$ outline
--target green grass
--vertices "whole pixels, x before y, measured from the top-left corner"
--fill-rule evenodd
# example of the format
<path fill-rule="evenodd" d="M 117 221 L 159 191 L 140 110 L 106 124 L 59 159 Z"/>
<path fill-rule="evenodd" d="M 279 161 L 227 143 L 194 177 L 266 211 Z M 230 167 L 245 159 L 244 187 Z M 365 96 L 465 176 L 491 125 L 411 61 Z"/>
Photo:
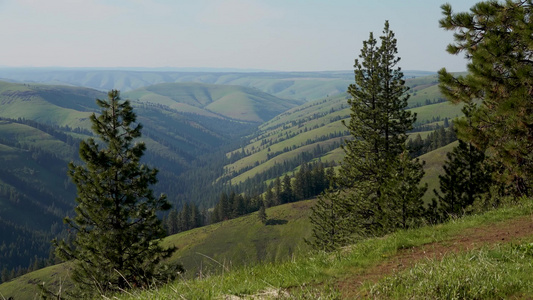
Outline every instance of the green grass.
<path fill-rule="evenodd" d="M 270 208 L 266 210 L 269 221 L 266 226 L 262 224 L 255 213 L 242 217 L 185 232 L 168 237 L 164 241 L 164 245 L 176 245 L 179 249 L 171 259 L 182 263 L 188 271 L 186 276 L 193 277 L 200 272 L 205 273 L 219 272 L 223 270 L 222 265 L 228 268 L 262 262 L 268 262 L 283 261 L 297 253 L 309 250 L 308 246 L 302 239 L 310 236 L 309 209 L 315 201 L 309 200 Z"/>
<path fill-rule="evenodd" d="M 411 299 L 422 297 L 429 299 L 503 299 L 511 297 L 522 298 L 529 298 L 533 293 L 533 243 L 533 238 L 518 244 L 512 244 L 498 245 L 494 248 L 488 247 L 458 254 L 451 254 L 440 260 L 431 259 L 423 261 L 411 269 L 383 279 L 378 283 L 369 287 L 371 296 L 378 298 Z"/>
<path fill-rule="evenodd" d="M 332 253 L 302 251 L 294 253 L 286 259 L 264 261 L 259 264 L 232 264 L 229 259 L 209 259 L 216 270 L 212 272 L 196 273 L 193 279 L 182 279 L 172 283 L 144 291 L 132 290 L 116 296 L 121 299 L 219 299 L 231 295 L 246 296 L 270 293 L 282 298 L 301 299 L 339 299 L 341 291 L 337 288 L 339 283 L 361 274 L 367 269 L 384 262 L 406 249 L 413 248 L 432 243 L 444 243 L 463 235 L 468 230 L 478 228 L 488 228 L 495 224 L 533 215 L 533 200 L 525 199 L 518 205 L 505 207 L 479 215 L 453 220 L 448 223 L 408 230 L 402 230 L 384 237 L 365 240 Z M 447 258 L 442 262 L 449 270 L 448 280 L 443 277 L 441 286 L 452 280 L 462 267 L 469 268 L 481 275 L 487 274 L 485 284 L 487 290 L 492 287 L 499 289 L 499 285 L 487 285 L 498 272 L 504 275 L 519 272 L 524 274 L 515 276 L 518 281 L 531 273 L 531 258 L 518 259 L 513 257 L 515 252 L 530 255 L 530 237 L 523 242 L 516 242 L 511 246 L 506 245 L 489 248 Z M 214 239 L 212 249 L 218 251 L 232 247 L 237 238 L 232 235 L 238 233 L 246 239 L 253 237 L 260 231 L 261 226 L 256 216 L 253 214 L 242 219 L 231 220 L 205 231 L 198 229 L 168 238 L 164 243 L 173 243 L 184 248 L 190 243 L 192 252 L 199 252 L 195 247 L 196 241 Z M 367 292 L 378 293 L 387 293 L 393 297 L 397 292 L 388 290 L 392 285 L 403 284 L 406 288 L 399 287 L 400 290 L 413 290 L 421 276 L 429 277 L 428 273 L 439 268 L 440 262 L 421 260 L 415 268 L 385 279 L 376 286 L 368 282 L 363 286 Z M 30 273 L 11 282 L 0 285 L 0 292 L 5 297 L 13 294 L 25 299 L 31 299 L 31 294 L 18 294 L 18 290 L 29 290 L 28 284 L 46 281 L 46 285 L 56 289 L 59 285 L 57 278 L 65 278 L 59 268 L 65 268 L 60 265 Z M 514 284 L 497 294 L 504 298 L 515 295 L 531 297 L 533 292 L 529 287 L 531 279 L 526 278 L 517 290 Z M 404 295 L 414 298 L 425 298 L 425 292 L 438 285 L 436 281 L 428 280 L 423 284 L 428 286 L 408 294 L 398 294 L 400 299 Z M 287 206 L 268 209 L 267 214 L 278 217 L 288 214 Z M 485 285 L 464 280 L 471 290 Z M 475 253 L 475 260 L 481 261 L 480 265 L 467 265 Z M 305 227 L 304 223 L 299 224 L 289 221 L 285 226 Z M 270 236 L 265 243 L 277 243 L 277 238 Z M 293 242 L 303 238 L 295 233 L 290 238 Z M 244 256 L 246 252 L 236 246 L 237 251 Z M 262 226 L 269 231 L 272 227 L 285 225 Z M 289 234 L 280 230 L 280 237 Z M 227 228 L 226 233 L 221 233 L 220 228 Z M 63 283 L 63 288 L 68 288 L 68 283 Z M 257 220 L 243 220 L 247 218 L 254 218 Z M 490 269 L 493 264 L 498 268 Z M 504 287 L 510 284 L 503 282 Z M 500 248 L 503 254 L 498 253 Z"/>
<path fill-rule="evenodd" d="M 38 285 L 43 285 L 52 291 L 67 290 L 72 286 L 68 279 L 69 273 L 69 268 L 68 264 L 59 264 L 28 273 L 13 280 L 0 285 L 0 299 L 7 299 L 12 296 L 15 299 L 41 299 Z"/>
<path fill-rule="evenodd" d="M 269 225 L 263 225 L 255 213 L 242 217 L 195 229 L 170 236 L 164 239 L 162 245 L 167 246 L 174 245 L 179 248 L 169 261 L 182 263 L 186 269 L 185 278 L 195 278 L 201 274 L 205 276 L 212 276 L 241 268 L 246 268 L 262 263 L 269 265 L 286 261 L 309 251 L 309 246 L 304 242 L 304 238 L 309 238 L 311 233 L 311 226 L 309 221 L 310 207 L 314 204 L 315 200 L 309 200 L 274 207 L 266 209 Z M 60 285 L 69 286 L 67 265 L 61 264 L 30 273 L 0 285 L 0 294 L 6 296 L 16 296 L 15 299 L 32 299 L 37 290 L 35 284 L 45 282 L 53 291 L 58 289 Z M 59 279 L 66 281 L 60 284 Z"/>
<path fill-rule="evenodd" d="M 445 118 L 454 119 L 463 115 L 461 111 L 463 105 L 455 105 L 448 102 L 444 102 L 435 104 L 423 106 L 411 109 L 412 112 L 417 113 L 417 122 L 429 122 L 434 118 L 438 117 L 442 120 Z"/>
<path fill-rule="evenodd" d="M 494 224 L 522 216 L 531 215 L 533 211 L 533 202 L 529 199 L 520 205 L 501 209 L 476 216 L 472 216 L 435 226 L 430 226 L 412 230 L 402 230 L 382 238 L 369 239 L 333 253 L 315 252 L 297 256 L 289 261 L 278 263 L 270 263 L 227 270 L 223 274 L 190 280 L 183 280 L 146 291 L 134 291 L 118 295 L 119 299 L 218 299 L 233 295 L 242 297 L 272 291 L 279 291 L 283 297 L 295 299 L 311 299 L 319 296 L 323 299 L 338 299 L 340 291 L 335 288 L 337 282 L 345 280 L 392 257 L 404 249 L 449 240 L 463 233 L 468 229 Z M 428 274 L 436 268 L 432 262 L 428 268 L 423 261 L 419 267 L 405 272 L 383 282 L 372 288 L 373 295 L 382 295 L 400 298 L 427 298 L 436 299 L 434 295 L 449 299 L 448 295 L 459 295 L 462 290 L 472 290 L 471 298 L 480 299 L 491 293 L 497 298 L 505 298 L 516 295 L 527 297 L 533 296 L 531 288 L 531 244 L 520 244 L 521 246 L 502 246 L 493 250 L 481 250 L 447 258 L 442 263 L 450 273 L 441 276 Z M 518 273 L 513 279 L 506 282 L 507 274 Z M 470 270 L 481 276 L 469 278 Z M 452 276 L 461 276 L 454 281 Z M 499 278 L 497 282 L 493 282 L 494 278 Z M 464 267 L 466 272 L 460 272 Z M 403 290 L 414 291 L 407 293 Z M 391 286 L 392 292 L 387 290 Z"/>

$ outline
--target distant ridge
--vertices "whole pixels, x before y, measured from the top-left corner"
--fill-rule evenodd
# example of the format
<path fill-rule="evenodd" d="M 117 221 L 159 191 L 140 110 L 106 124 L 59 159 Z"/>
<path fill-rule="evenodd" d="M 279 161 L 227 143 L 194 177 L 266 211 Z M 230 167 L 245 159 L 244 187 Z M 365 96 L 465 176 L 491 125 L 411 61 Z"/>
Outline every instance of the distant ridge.
<path fill-rule="evenodd" d="M 102 91 L 106 91 L 117 88 L 123 92 L 161 83 L 194 82 L 213 84 L 238 85 L 254 88 L 281 98 L 311 101 L 346 92 L 348 85 L 354 82 L 352 70 L 309 72 L 283 72 L 264 70 L 224 68 L 220 69 L 214 68 L 59 68 L 51 67 L 49 68 L 0 68 L 0 79 L 13 82 L 28 83 L 58 84 L 93 88 Z M 404 71 L 405 77 L 409 78 L 432 75 L 437 73 L 426 71 Z"/>

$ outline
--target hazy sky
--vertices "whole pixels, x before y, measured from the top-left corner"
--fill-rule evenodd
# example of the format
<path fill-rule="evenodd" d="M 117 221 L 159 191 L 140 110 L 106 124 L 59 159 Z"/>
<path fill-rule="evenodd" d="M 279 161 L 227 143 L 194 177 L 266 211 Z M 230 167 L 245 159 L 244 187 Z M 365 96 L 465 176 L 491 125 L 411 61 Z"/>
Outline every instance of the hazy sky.
<path fill-rule="evenodd" d="M 445 46 L 453 40 L 452 33 L 439 28 L 438 21 L 441 17 L 440 6 L 447 0 L 211 0 L 0 0 L 0 66 L 28 66 L 39 67 L 50 66 L 73 67 L 195 67 L 261 69 L 287 71 L 350 70 L 371 30 L 376 35 L 381 34 L 385 20 L 389 20 L 391 28 L 396 34 L 402 69 L 436 71 L 444 66 L 452 71 L 465 71 L 465 62 L 462 58 L 445 53 Z M 448 0 L 456 12 L 468 10 L 477 0 Z"/>

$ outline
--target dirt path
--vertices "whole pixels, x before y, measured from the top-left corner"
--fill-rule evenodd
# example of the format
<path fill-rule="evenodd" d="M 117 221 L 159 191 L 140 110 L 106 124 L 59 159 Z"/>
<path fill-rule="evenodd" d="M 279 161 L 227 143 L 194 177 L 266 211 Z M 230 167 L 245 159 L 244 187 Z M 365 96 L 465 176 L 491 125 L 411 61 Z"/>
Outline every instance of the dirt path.
<path fill-rule="evenodd" d="M 448 240 L 433 243 L 400 251 L 397 255 L 382 263 L 365 270 L 363 273 L 355 274 L 341 280 L 337 283 L 337 287 L 341 291 L 343 299 L 352 299 L 365 296 L 359 293 L 359 288 L 364 281 L 376 282 L 383 277 L 408 268 L 413 267 L 419 260 L 427 258 L 440 259 L 446 254 L 479 248 L 485 245 L 490 245 L 501 243 L 510 242 L 517 239 L 533 235 L 533 216 L 526 216 L 514 220 L 466 230 L 460 235 Z"/>

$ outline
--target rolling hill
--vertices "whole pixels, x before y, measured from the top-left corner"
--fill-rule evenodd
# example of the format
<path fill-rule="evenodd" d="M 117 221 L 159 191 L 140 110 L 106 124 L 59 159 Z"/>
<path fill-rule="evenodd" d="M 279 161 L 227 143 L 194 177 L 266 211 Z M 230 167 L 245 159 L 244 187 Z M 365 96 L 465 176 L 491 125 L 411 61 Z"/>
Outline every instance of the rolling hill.
<path fill-rule="evenodd" d="M 260 125 L 257 132 L 250 136 L 246 144 L 240 148 L 227 153 L 231 161 L 225 167 L 225 174 L 218 180 L 231 180 L 232 185 L 236 186 L 247 182 L 254 181 L 254 177 L 260 176 L 267 180 L 280 176 L 287 172 L 293 172 L 295 167 L 302 163 L 319 160 L 323 162 L 340 162 L 343 156 L 342 151 L 339 147 L 343 139 L 348 138 L 346 127 L 342 124 L 342 120 L 349 120 L 350 110 L 346 101 L 348 96 L 344 93 L 328 98 L 309 102 L 280 114 L 271 120 Z M 439 92 L 435 76 L 407 79 L 407 85 L 411 87 L 409 103 L 409 109 L 418 116 L 413 135 L 419 134 L 423 137 L 427 136 L 435 129 L 437 125 L 442 126 L 445 119 L 452 120 L 462 115 L 461 107 L 443 101 Z M 292 160 L 298 164 L 289 164 Z M 287 168 L 280 168 L 284 163 Z M 266 174 L 270 174 L 268 178 L 264 178 Z"/>
<path fill-rule="evenodd" d="M 170 258 L 169 262 L 176 261 L 184 265 L 187 270 L 185 276 L 191 279 L 199 275 L 206 276 L 219 273 L 241 266 L 285 261 L 295 255 L 307 252 L 310 248 L 302 239 L 310 236 L 310 225 L 308 217 L 314 200 L 308 200 L 284 205 L 267 209 L 270 225 L 263 225 L 255 213 L 239 218 L 215 224 L 170 236 L 163 240 L 163 245 L 175 245 L 180 249 Z M 61 284 L 68 288 L 68 264 L 63 263 L 27 274 L 10 282 L 0 284 L 0 294 L 6 296 L 15 296 L 15 299 L 32 299 L 38 292 L 37 284 L 45 282 L 48 287 L 57 287 Z"/>
<path fill-rule="evenodd" d="M 57 85 L 68 85 L 91 88 L 103 91 L 117 89 L 124 92 L 162 83 L 186 83 L 191 82 L 224 85 L 236 85 L 254 88 L 281 98 L 310 101 L 324 98 L 345 92 L 348 85 L 353 82 L 353 71 L 307 72 L 240 72 L 236 71 L 222 72 L 206 72 L 202 70 L 195 70 L 186 72 L 178 70 L 115 70 L 48 68 L 0 68 L 0 79 L 6 81 L 42 83 Z M 434 72 L 412 71 L 405 71 L 405 75 L 410 78 L 430 75 Z"/>
<path fill-rule="evenodd" d="M 343 158 L 339 146 L 347 135 L 341 120 L 349 118 L 349 110 L 344 93 L 297 105 L 302 101 L 285 100 L 263 93 L 257 89 L 235 86 L 222 86 L 200 83 L 162 83 L 123 93 L 124 98 L 130 98 L 143 128 L 143 139 L 149 150 L 144 161 L 160 170 L 156 192 L 164 191 L 178 208 L 185 201 L 204 201 L 209 197 L 211 202 L 203 202 L 206 208 L 212 205 L 221 189 L 231 182 L 231 187 L 238 188 L 240 183 L 257 179 L 253 184 L 263 187 L 280 174 L 293 172 L 301 163 L 310 161 L 337 162 Z M 48 241 L 62 231 L 61 220 L 72 209 L 75 190 L 65 174 L 67 161 L 77 159 L 78 140 L 90 137 L 88 115 L 99 110 L 94 103 L 94 98 L 106 98 L 105 93 L 85 88 L 0 82 L 0 158 L 4 163 L 0 167 L 6 176 L 0 178 L 0 225 L 5 238 L 12 240 L 21 235 L 23 241 L 15 241 L 10 248 L 19 250 L 32 241 L 39 246 L 39 257 L 47 256 Z M 187 258 L 186 266 L 190 267 L 198 263 L 216 268 L 211 258 L 219 261 L 230 260 L 238 264 L 252 261 L 275 260 L 295 251 L 287 242 L 279 249 L 276 243 L 267 246 L 267 239 L 240 243 L 229 233 L 223 233 L 209 227 L 197 229 L 205 239 L 196 237 L 194 243 L 188 238 L 173 242 L 183 247 L 178 256 Z M 417 130 L 423 136 L 428 135 L 436 125 L 442 125 L 444 118 L 452 119 L 460 114 L 460 107 L 450 105 L 440 99 L 434 76 L 408 79 L 411 90 L 410 109 L 418 114 Z M 428 173 L 427 182 L 434 188 L 447 147 L 424 156 Z M 245 255 L 245 259 L 231 250 L 226 251 L 217 246 L 221 236 Z M 35 249 L 30 249 L 18 256 L 17 263 L 21 265 L 33 258 Z M 258 130 L 248 136 L 240 147 L 229 148 L 225 145 L 239 140 L 260 124 Z M 272 217 L 282 223 L 271 228 L 283 229 L 276 234 L 287 233 L 281 217 Z M 36 218 L 24 211 L 29 206 L 42 214 Z M 249 236 L 260 235 L 261 228 L 249 223 L 250 229 L 259 230 Z M 12 259 L 0 256 L 0 264 L 9 265 Z M 261 176 L 282 165 L 286 166 L 267 176 Z M 198 156 L 212 154 L 207 162 Z M 198 198 L 185 193 L 193 189 Z M 220 151 L 221 157 L 212 155 L 215 151 Z M 281 240 L 275 233 L 270 238 Z M 239 232 L 239 226 L 229 232 Z M 262 247 L 269 251 L 261 252 Z"/>
<path fill-rule="evenodd" d="M 95 98 L 106 99 L 107 94 L 93 89 L 74 87 L 0 82 L 0 239 L 8 249 L 0 254 L 0 269 L 21 266 L 26 267 L 36 258 L 47 258 L 50 246 L 49 241 L 63 230 L 62 218 L 72 213 L 76 191 L 65 174 L 68 162 L 78 160 L 78 147 L 80 140 L 91 137 L 89 115 L 100 110 L 95 103 Z M 180 206 L 184 198 L 195 190 L 190 181 L 198 177 L 183 175 L 186 170 L 201 170 L 202 166 L 195 162 L 200 155 L 213 154 L 220 147 L 239 139 L 252 130 L 264 119 L 296 105 L 297 101 L 280 99 L 254 90 L 238 87 L 220 87 L 213 85 L 193 85 L 192 89 L 180 89 L 181 84 L 170 84 L 170 86 L 156 86 L 148 93 L 145 89 L 142 100 L 132 99 L 132 104 L 143 128 L 143 139 L 148 149 L 143 161 L 159 169 L 159 183 L 154 187 L 157 192 L 166 192 L 173 205 Z M 208 115 L 181 111 L 171 107 L 161 100 L 168 91 L 179 93 L 179 89 L 185 94 L 197 89 L 212 99 L 220 96 L 219 101 L 211 101 L 212 108 Z M 231 117 L 215 111 L 218 104 L 219 111 L 230 105 L 239 107 L 238 114 Z M 208 183 L 208 187 L 200 186 L 193 192 L 207 197 L 212 193 L 219 193 Z M 173 103 L 177 104 L 179 99 L 173 98 Z M 184 102 L 192 99 L 183 97 Z"/>
<path fill-rule="evenodd" d="M 143 103 L 147 102 L 168 107 L 177 111 L 216 118 L 228 118 L 234 120 L 241 121 L 262 123 L 272 118 L 280 113 L 303 103 L 302 101 L 281 99 L 255 89 L 238 86 L 195 83 L 164 83 L 138 89 L 125 93 L 124 96 L 131 99 L 137 100 Z"/>
<path fill-rule="evenodd" d="M 292 203 L 266 209 L 272 225 L 263 225 L 255 213 L 235 219 L 185 232 L 165 238 L 163 244 L 181 247 L 169 261 L 178 261 L 187 266 L 186 280 L 182 279 L 156 289 L 129 292 L 117 297 L 128 299 L 142 299 L 146 298 L 171 299 L 178 297 L 205 299 L 216 299 L 229 294 L 241 296 L 263 292 L 269 288 L 279 289 L 291 294 L 304 290 L 306 298 L 327 295 L 353 299 L 358 292 L 366 291 L 376 284 L 387 289 L 387 281 L 377 281 L 383 279 L 389 280 L 397 276 L 407 276 L 420 267 L 428 274 L 447 271 L 433 265 L 443 262 L 449 264 L 450 271 L 471 272 L 471 268 L 465 269 L 453 264 L 453 259 L 460 258 L 465 265 L 472 263 L 475 268 L 481 267 L 478 263 L 499 267 L 485 269 L 496 278 L 509 273 L 529 278 L 528 283 L 520 284 L 522 289 L 530 284 L 530 252 L 533 230 L 531 223 L 533 204 L 532 199 L 522 199 L 520 205 L 507 206 L 479 215 L 455 219 L 447 223 L 400 231 L 378 238 L 370 238 L 332 253 L 319 251 L 311 252 L 302 239 L 309 237 L 311 228 L 307 217 L 314 200 Z M 69 267 L 66 262 L 35 271 L 0 285 L 0 295 L 18 298 L 30 299 L 39 295 L 37 284 L 42 284 L 54 291 L 69 289 Z M 456 272 L 451 272 L 440 285 L 444 288 L 457 281 Z M 466 280 L 465 285 L 486 290 L 474 280 Z M 517 263 L 528 272 L 516 272 Z M 507 254 L 503 256 L 501 250 L 510 245 Z M 512 283 L 509 290 L 514 292 L 517 285 Z M 413 282 L 420 282 L 420 278 L 414 275 Z M 476 274 L 469 273 L 466 279 L 471 278 Z M 479 283 L 485 285 L 492 281 Z"/>

